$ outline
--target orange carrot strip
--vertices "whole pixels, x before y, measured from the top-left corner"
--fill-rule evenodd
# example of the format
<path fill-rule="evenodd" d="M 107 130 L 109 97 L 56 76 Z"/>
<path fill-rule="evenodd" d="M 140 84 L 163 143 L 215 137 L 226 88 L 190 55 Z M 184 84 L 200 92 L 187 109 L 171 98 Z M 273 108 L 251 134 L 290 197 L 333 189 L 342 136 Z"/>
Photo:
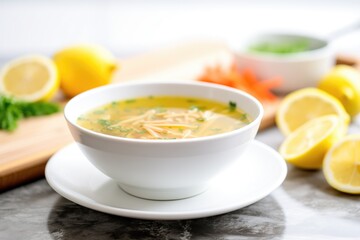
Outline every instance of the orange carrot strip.
<path fill-rule="evenodd" d="M 245 69 L 244 69 L 242 73 L 244 77 L 249 84 L 257 84 L 259 82 L 256 78 L 255 74 L 254 73 L 251 69 L 247 68 Z"/>
<path fill-rule="evenodd" d="M 281 77 L 276 77 L 268 79 L 267 79 L 260 82 L 258 83 L 264 86 L 268 89 L 271 89 L 281 86 L 282 82 L 283 81 Z"/>
<path fill-rule="evenodd" d="M 254 72 L 249 68 L 240 70 L 234 61 L 233 64 L 226 69 L 220 68 L 222 66 L 218 65 L 211 67 L 207 67 L 202 75 L 198 79 L 199 81 L 208 82 L 219 84 L 239 89 L 249 93 L 258 99 L 263 102 L 277 100 L 277 96 L 272 93 L 270 90 L 279 86 L 280 86 L 282 79 L 279 77 L 275 77 L 267 80 L 259 81 L 256 76 Z"/>

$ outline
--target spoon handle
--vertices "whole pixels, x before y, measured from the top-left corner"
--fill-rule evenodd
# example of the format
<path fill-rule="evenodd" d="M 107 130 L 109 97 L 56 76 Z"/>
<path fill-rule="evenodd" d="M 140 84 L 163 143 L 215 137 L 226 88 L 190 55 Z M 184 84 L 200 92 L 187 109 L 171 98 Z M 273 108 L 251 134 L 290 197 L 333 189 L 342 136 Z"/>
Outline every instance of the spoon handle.
<path fill-rule="evenodd" d="M 339 37 L 348 33 L 354 31 L 358 29 L 360 29 L 360 20 L 359 20 L 356 22 L 351 24 L 334 31 L 332 33 L 328 34 L 327 39 L 330 41 L 334 40 Z"/>

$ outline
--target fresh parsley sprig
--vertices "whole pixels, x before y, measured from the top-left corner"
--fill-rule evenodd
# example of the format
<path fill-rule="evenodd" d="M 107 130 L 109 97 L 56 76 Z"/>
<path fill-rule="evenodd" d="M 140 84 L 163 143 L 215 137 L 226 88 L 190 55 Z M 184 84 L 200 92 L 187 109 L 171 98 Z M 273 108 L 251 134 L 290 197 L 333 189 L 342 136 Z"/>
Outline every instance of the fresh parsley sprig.
<path fill-rule="evenodd" d="M 13 131 L 18 127 L 18 123 L 21 119 L 30 117 L 34 116 L 38 116 L 47 115 L 58 112 L 60 110 L 60 106 L 58 104 L 50 102 L 29 102 L 17 100 L 13 98 L 5 96 L 0 95 L 0 130 Z"/>
<path fill-rule="evenodd" d="M 237 106 L 236 102 L 230 101 L 229 100 L 228 106 L 230 111 L 232 112 L 236 110 Z"/>

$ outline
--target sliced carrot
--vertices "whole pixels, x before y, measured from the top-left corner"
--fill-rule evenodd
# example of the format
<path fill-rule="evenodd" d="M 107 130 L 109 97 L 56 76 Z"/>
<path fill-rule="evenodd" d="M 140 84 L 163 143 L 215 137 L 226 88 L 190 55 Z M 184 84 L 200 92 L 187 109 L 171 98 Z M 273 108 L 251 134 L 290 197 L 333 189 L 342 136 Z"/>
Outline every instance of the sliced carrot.
<path fill-rule="evenodd" d="M 276 77 L 268 79 L 267 79 L 259 82 L 259 84 L 263 85 L 268 89 L 273 89 L 277 87 L 281 86 L 282 82 L 282 78 L 280 77 Z"/>
<path fill-rule="evenodd" d="M 256 76 L 256 75 L 250 68 L 242 69 L 244 70 L 239 69 L 235 62 L 227 68 L 223 68 L 219 65 L 211 67 L 207 67 L 202 75 L 197 79 L 200 81 L 214 83 L 223 85 L 239 89 L 249 93 L 255 97 L 262 102 L 270 101 L 274 101 L 278 99 L 278 98 L 271 90 L 281 85 L 282 77 L 276 77 L 260 81 Z"/>
<path fill-rule="evenodd" d="M 248 84 L 252 85 L 253 84 L 258 84 L 258 82 L 254 73 L 251 69 L 247 68 L 242 71 L 242 75 L 243 74 L 245 80 L 246 80 Z"/>

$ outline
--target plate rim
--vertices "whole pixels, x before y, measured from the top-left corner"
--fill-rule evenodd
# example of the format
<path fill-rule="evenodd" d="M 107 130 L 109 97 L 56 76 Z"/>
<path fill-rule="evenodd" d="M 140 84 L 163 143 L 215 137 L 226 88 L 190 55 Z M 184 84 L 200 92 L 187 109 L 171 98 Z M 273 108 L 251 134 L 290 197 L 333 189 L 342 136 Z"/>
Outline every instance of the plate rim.
<path fill-rule="evenodd" d="M 262 148 L 266 151 L 271 153 L 273 161 L 277 161 L 281 172 L 274 182 L 267 187 L 266 191 L 262 191 L 262 193 L 255 196 L 240 204 L 228 204 L 226 206 L 208 209 L 202 209 L 195 211 L 187 212 L 181 211 L 178 212 L 174 211 L 168 212 L 146 211 L 142 210 L 121 208 L 112 206 L 97 202 L 93 199 L 70 189 L 64 190 L 63 185 L 57 183 L 50 175 L 51 167 L 54 161 L 56 161 L 62 153 L 66 151 L 77 143 L 71 143 L 57 151 L 48 161 L 45 168 L 45 177 L 48 183 L 53 190 L 63 197 L 81 206 L 104 213 L 125 217 L 148 220 L 183 220 L 200 218 L 214 216 L 237 210 L 250 205 L 264 198 L 280 186 L 286 178 L 287 172 L 287 166 L 285 161 L 276 150 L 265 144 L 257 140 L 253 140 L 250 144 Z M 141 199 L 145 201 L 155 201 L 153 200 Z M 170 200 L 173 201 L 182 201 L 180 200 Z"/>

